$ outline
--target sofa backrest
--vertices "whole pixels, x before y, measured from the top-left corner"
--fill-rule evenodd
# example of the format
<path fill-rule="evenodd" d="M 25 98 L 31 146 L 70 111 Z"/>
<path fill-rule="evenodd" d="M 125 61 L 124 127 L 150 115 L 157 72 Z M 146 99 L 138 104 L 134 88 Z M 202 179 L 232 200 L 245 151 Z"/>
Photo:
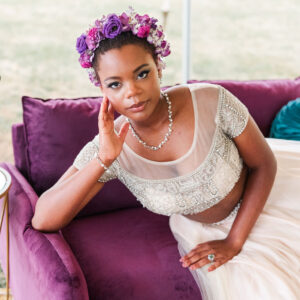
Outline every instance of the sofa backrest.
<path fill-rule="evenodd" d="M 22 100 L 23 110 L 23 123 L 13 125 L 12 129 L 14 156 L 16 166 L 28 180 L 39 196 L 46 190 L 53 186 L 56 182 L 72 163 L 82 147 L 98 133 L 98 114 L 102 98 L 98 97 L 71 99 L 43 99 L 24 96 Z M 265 137 L 269 134 L 271 123 L 279 109 L 288 102 L 300 96 L 300 77 L 294 80 L 228 81 L 200 81 L 219 84 L 223 86 L 239 98 L 248 108 Z M 104 187 L 88 204 L 77 216 L 84 216 L 117 209 L 142 206 L 119 180 L 113 180 L 106 183 Z M 201 82 L 193 80 L 188 82 Z"/>

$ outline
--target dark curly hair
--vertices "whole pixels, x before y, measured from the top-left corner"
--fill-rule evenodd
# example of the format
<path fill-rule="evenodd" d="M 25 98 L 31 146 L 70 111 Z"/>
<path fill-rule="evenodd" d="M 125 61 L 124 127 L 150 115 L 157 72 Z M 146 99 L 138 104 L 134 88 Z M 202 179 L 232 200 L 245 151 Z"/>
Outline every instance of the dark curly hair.
<path fill-rule="evenodd" d="M 155 62 L 157 61 L 157 55 L 155 52 L 155 46 L 149 43 L 146 38 L 140 38 L 135 35 L 130 31 L 125 31 L 118 35 L 114 38 L 110 39 L 106 39 L 102 40 L 99 44 L 99 47 L 95 50 L 94 57 L 92 62 L 92 66 L 95 71 L 97 78 L 100 83 L 100 79 L 98 77 L 97 70 L 98 60 L 101 54 L 103 54 L 108 51 L 112 49 L 118 49 L 125 45 L 133 44 L 135 45 L 139 45 L 142 47 L 151 54 Z"/>

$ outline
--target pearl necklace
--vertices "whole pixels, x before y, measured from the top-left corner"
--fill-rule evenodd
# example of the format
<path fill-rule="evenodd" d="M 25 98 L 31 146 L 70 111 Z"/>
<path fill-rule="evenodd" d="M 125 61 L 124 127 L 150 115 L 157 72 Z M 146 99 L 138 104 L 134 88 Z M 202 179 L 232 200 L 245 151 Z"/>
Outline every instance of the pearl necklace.
<path fill-rule="evenodd" d="M 129 126 L 133 134 L 141 144 L 146 148 L 153 150 L 159 150 L 168 140 L 172 132 L 172 128 L 173 122 L 172 116 L 171 103 L 169 99 L 168 94 L 161 91 L 161 93 L 166 100 L 166 101 L 168 105 L 168 116 L 169 120 L 168 131 L 165 136 L 162 142 L 157 146 L 151 146 L 149 145 L 138 136 L 130 122 L 129 118 L 127 116 L 126 119 L 128 123 L 129 121 Z"/>

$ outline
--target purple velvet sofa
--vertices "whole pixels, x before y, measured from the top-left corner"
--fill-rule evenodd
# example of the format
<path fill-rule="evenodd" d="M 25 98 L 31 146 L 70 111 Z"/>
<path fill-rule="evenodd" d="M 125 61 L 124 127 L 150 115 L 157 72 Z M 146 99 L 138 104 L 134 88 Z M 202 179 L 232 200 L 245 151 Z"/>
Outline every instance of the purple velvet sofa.
<path fill-rule="evenodd" d="M 10 190 L 10 280 L 12 292 L 15 300 L 78 300 L 97 299 L 174 300 L 181 299 L 200 300 L 201 296 L 197 286 L 189 270 L 181 267 L 177 245 L 169 228 L 168 217 L 155 214 L 144 209 L 128 190 L 117 180 L 110 181 L 102 189 L 68 226 L 56 233 L 43 233 L 32 229 L 31 221 L 37 199 L 41 193 L 52 186 L 71 164 L 83 145 L 95 136 L 98 130 L 97 119 L 101 98 L 61 99 L 53 99 L 43 100 L 24 96 L 22 100 L 23 110 L 23 123 L 12 125 L 12 133 L 15 165 L 4 162 L 0 163 L 12 176 L 12 186 Z M 228 81 L 208 81 L 222 85 L 244 102 L 265 136 L 268 136 L 272 120 L 283 105 L 300 96 L 300 77 L 294 80 Z M 2 268 L 6 271 L 6 224 L 4 224 L 0 237 L 0 257 Z"/>

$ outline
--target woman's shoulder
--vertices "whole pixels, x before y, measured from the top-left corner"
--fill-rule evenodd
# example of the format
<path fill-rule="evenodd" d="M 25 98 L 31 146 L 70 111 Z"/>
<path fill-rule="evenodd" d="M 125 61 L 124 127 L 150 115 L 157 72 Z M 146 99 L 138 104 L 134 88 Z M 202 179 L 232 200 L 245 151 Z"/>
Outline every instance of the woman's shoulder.
<path fill-rule="evenodd" d="M 197 82 L 195 83 L 183 84 L 179 84 L 166 89 L 165 92 L 175 100 L 179 106 L 181 105 L 185 105 L 188 100 L 193 98 L 197 101 L 213 101 L 217 102 L 219 97 L 220 85 L 216 84 L 209 83 L 203 82 Z"/>

